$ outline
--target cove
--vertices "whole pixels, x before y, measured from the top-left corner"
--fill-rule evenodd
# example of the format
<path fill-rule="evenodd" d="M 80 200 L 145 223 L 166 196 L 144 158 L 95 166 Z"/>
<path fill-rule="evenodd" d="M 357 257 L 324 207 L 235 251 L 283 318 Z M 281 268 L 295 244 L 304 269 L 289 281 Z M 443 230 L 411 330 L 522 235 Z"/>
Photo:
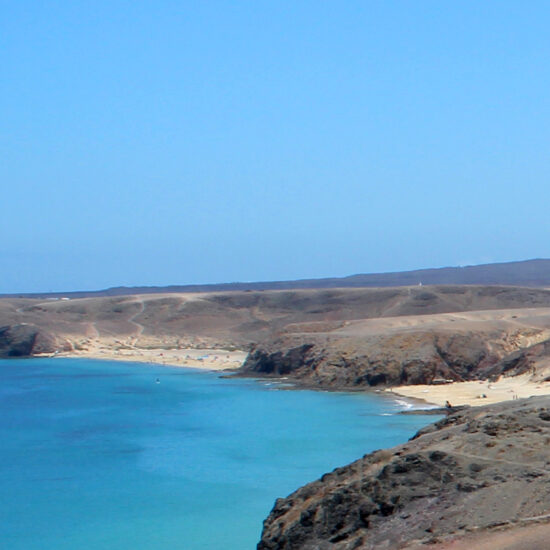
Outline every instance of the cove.
<path fill-rule="evenodd" d="M 10 550 L 97 550 L 213 550 L 253 550 L 260 537 L 262 522 L 278 497 L 286 496 L 298 487 L 373 450 L 390 447 L 406 440 L 435 417 L 398 415 L 404 403 L 373 393 L 318 392 L 305 390 L 283 391 L 276 383 L 257 380 L 222 378 L 216 373 L 161 366 L 77 359 L 0 360 L 0 540 Z"/>

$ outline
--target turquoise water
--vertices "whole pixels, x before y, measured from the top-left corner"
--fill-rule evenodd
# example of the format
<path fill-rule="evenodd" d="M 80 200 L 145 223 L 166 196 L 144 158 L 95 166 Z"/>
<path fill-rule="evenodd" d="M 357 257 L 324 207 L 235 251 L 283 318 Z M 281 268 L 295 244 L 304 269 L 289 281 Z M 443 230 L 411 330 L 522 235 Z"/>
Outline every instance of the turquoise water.
<path fill-rule="evenodd" d="M 73 359 L 0 360 L 0 541 L 9 550 L 214 550 L 252 550 L 259 539 L 262 522 L 277 497 L 285 496 L 299 486 L 374 449 L 388 447 L 405 440 L 434 417 L 394 415 L 403 406 L 392 399 L 376 395 L 277 390 L 273 384 L 255 380 L 222 379 L 216 374 L 178 368 Z"/>

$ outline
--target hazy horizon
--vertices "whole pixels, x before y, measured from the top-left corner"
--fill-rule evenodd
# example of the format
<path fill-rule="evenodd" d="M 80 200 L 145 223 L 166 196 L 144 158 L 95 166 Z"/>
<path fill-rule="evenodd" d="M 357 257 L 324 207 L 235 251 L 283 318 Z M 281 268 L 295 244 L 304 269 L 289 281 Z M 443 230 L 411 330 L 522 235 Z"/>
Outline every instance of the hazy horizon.
<path fill-rule="evenodd" d="M 348 274 L 341 276 L 318 276 L 305 277 L 298 279 L 275 279 L 253 280 L 220 281 L 188 283 L 182 282 L 171 283 L 164 285 L 157 285 L 153 284 L 143 285 L 138 284 L 134 285 L 111 285 L 99 288 L 84 288 L 49 290 L 44 290 L 12 292 L 0 292 L 0 296 L 5 295 L 46 294 L 50 293 L 54 294 L 88 292 L 98 292 L 120 288 L 161 288 L 195 286 L 213 286 L 247 284 L 255 285 L 254 284 L 302 281 L 321 281 L 325 279 L 344 279 L 357 276 L 366 275 L 385 275 L 413 273 L 417 271 L 431 271 L 489 266 L 504 264 L 512 264 L 543 261 L 550 261 L 550 258 L 531 258 L 523 260 L 512 260 L 508 262 L 494 262 L 487 264 L 468 264 L 452 266 L 420 267 L 409 270 L 380 272 L 365 272 Z M 444 283 L 427 283 L 430 284 L 446 284 Z"/>

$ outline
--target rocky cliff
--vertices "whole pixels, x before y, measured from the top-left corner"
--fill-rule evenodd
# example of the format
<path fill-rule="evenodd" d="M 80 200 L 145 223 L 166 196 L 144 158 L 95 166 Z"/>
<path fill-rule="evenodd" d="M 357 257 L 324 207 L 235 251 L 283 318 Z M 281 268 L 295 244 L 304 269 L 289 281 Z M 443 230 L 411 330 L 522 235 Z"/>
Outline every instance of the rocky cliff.
<path fill-rule="evenodd" d="M 516 526 L 549 519 L 550 506 L 550 397 L 539 397 L 472 409 L 453 414 L 421 431 L 410 441 L 393 449 L 374 452 L 347 466 L 340 468 L 301 488 L 286 498 L 279 499 L 265 522 L 258 550 L 395 550 L 403 548 L 417 548 L 424 543 L 460 538 L 464 533 L 505 525 Z"/>
<path fill-rule="evenodd" d="M 243 367 L 243 373 L 269 377 L 287 377 L 298 383 L 312 387 L 339 389 L 356 389 L 373 386 L 393 386 L 407 384 L 428 384 L 442 380 L 459 381 L 496 378 L 501 375 L 516 375 L 531 371 L 543 359 L 550 363 L 550 341 L 547 329 L 486 327 L 480 326 L 473 330 L 457 330 L 450 332 L 441 328 L 395 331 L 380 334 L 346 335 L 338 331 L 328 334 L 287 334 L 256 346 L 251 351 Z"/>
<path fill-rule="evenodd" d="M 47 332 L 33 325 L 23 324 L 17 324 L 0 327 L 0 357 L 22 357 L 44 353 L 50 353 L 56 350 L 55 338 Z"/>

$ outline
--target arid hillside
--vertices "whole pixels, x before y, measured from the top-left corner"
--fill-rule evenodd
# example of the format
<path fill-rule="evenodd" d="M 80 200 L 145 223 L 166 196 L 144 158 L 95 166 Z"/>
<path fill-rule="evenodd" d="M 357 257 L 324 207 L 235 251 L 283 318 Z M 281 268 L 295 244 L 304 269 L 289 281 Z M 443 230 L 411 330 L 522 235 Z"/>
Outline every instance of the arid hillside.
<path fill-rule="evenodd" d="M 212 348 L 253 350 L 245 368 L 246 372 L 261 374 L 282 374 L 290 370 L 265 361 L 265 356 L 287 355 L 289 350 L 307 345 L 319 357 L 325 357 L 324 365 L 345 365 L 346 375 L 332 381 L 323 374 L 321 384 L 340 383 L 344 385 L 373 384 L 372 375 L 347 370 L 348 366 L 364 368 L 364 364 L 356 359 L 366 354 L 378 360 L 381 354 L 390 355 L 401 365 L 405 357 L 431 358 L 434 353 L 465 354 L 464 368 L 452 376 L 438 369 L 434 376 L 465 377 L 463 370 L 482 353 L 488 358 L 482 365 L 487 368 L 495 357 L 500 359 L 516 351 L 545 340 L 548 323 L 543 308 L 550 308 L 550 290 L 514 287 L 454 286 L 417 287 L 384 289 L 339 289 L 146 295 L 69 299 L 1 299 L 0 305 L 0 351 L 5 355 L 31 355 L 35 353 L 77 350 L 84 351 L 99 344 L 114 349 L 143 349 Z M 378 380 L 387 383 L 406 382 L 409 375 L 398 374 Z M 448 318 L 439 315 L 449 313 L 486 312 Z M 482 348 L 486 340 L 494 343 L 490 350 Z M 462 341 L 473 349 L 460 351 Z M 332 349 L 327 363 L 325 349 Z"/>

